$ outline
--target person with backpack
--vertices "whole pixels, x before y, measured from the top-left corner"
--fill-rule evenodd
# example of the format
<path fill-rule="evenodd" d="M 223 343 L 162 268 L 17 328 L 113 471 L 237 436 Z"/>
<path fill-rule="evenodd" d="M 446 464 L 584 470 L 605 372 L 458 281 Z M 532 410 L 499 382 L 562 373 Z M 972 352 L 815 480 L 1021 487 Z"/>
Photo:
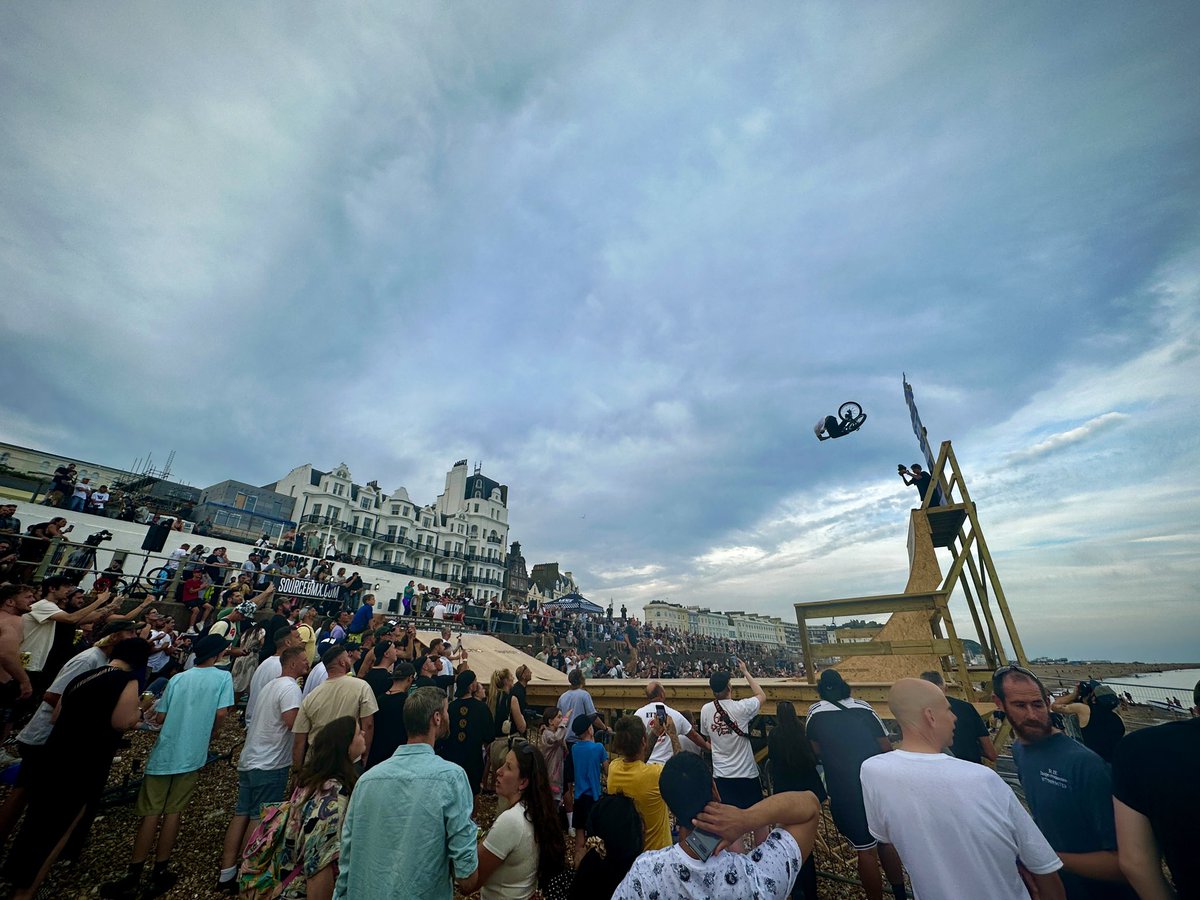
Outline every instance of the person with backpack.
<path fill-rule="evenodd" d="M 266 809 L 262 821 L 246 845 L 238 880 L 241 897 L 251 900 L 303 900 L 310 897 L 330 897 L 333 892 L 341 850 L 341 833 L 351 794 L 358 779 L 356 763 L 366 752 L 365 737 L 355 717 L 345 716 L 332 721 L 316 735 L 306 762 L 300 770 L 291 796 L 283 805 Z"/>

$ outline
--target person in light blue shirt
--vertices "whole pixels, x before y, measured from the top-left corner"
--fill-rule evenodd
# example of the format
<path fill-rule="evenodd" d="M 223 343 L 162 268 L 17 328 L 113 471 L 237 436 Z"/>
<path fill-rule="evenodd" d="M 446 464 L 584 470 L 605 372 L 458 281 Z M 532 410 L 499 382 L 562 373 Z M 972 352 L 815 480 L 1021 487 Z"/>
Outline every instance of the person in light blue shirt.
<path fill-rule="evenodd" d="M 147 896 L 158 896 L 170 890 L 179 877 L 168 869 L 168 863 L 178 832 L 181 818 L 198 781 L 200 769 L 207 763 L 210 740 L 220 728 L 234 702 L 233 682 L 229 672 L 216 666 L 226 655 L 229 644 L 224 638 L 209 633 L 194 644 L 195 666 L 170 679 L 157 708 L 160 733 L 147 761 L 144 778 L 134 809 L 141 818 L 127 874 L 120 879 L 101 885 L 100 894 L 107 900 L 120 900 L 142 896 L 140 881 L 145 862 L 157 840 L 157 850 Z"/>
<path fill-rule="evenodd" d="M 465 882 L 478 868 L 477 825 L 472 821 L 473 797 L 464 769 L 433 754 L 433 744 L 450 732 L 446 691 L 432 686 L 414 689 L 405 702 L 403 717 L 409 740 L 390 757 L 369 769 L 358 782 L 343 824 L 338 874 L 333 900 L 390 900 L 399 896 L 431 900 L 453 900 L 454 881 Z"/>

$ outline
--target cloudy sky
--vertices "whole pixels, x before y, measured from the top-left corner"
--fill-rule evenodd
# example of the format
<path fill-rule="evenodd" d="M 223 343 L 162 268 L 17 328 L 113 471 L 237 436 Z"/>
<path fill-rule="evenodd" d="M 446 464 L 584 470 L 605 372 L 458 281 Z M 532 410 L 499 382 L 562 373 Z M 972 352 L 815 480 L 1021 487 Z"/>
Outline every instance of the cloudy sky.
<path fill-rule="evenodd" d="M 0 12 L 0 338 L 9 388 L 0 395 L 0 439 L 110 464 L 176 449 L 176 475 L 199 486 L 229 477 L 266 484 L 300 463 L 349 464 L 355 476 L 432 501 L 451 462 L 467 456 L 510 487 L 512 533 L 531 561 L 560 560 L 591 597 L 639 606 L 652 597 L 790 616 L 792 602 L 898 591 L 905 585 L 907 513 L 916 496 L 895 477 L 896 463 L 919 460 L 902 398 L 901 371 L 909 373 L 931 438 L 954 440 L 1029 654 L 1197 660 L 1200 529 L 1200 141 L 1200 5 L 1104 3 L 1081 7 L 1053 5 L 763 3 L 748 11 L 722 4 L 382 3 L 297 8 L 288 4 L 8 4 Z M 811 423 L 852 398 L 870 415 L 860 434 L 818 445 Z"/>

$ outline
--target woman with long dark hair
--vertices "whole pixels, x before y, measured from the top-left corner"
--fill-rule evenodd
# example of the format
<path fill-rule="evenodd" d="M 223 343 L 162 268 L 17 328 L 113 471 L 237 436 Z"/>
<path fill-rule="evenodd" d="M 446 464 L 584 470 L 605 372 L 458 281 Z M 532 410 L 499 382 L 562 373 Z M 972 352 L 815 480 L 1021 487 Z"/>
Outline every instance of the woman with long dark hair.
<path fill-rule="evenodd" d="M 340 852 L 340 835 L 351 792 L 358 777 L 355 763 L 365 752 L 365 740 L 356 718 L 345 716 L 334 720 L 317 733 L 303 767 L 297 775 L 286 818 L 282 825 L 285 830 L 277 868 L 284 886 L 278 900 L 327 900 L 332 897 Z M 257 887 L 253 880 L 242 880 L 241 889 L 245 890 Z M 257 832 L 251 839 L 248 850 L 258 836 Z"/>
<path fill-rule="evenodd" d="M 623 794 L 605 794 L 593 807 L 587 825 L 589 838 L 599 837 L 601 844 L 586 851 L 575 872 L 567 900 L 609 900 L 644 849 L 644 827 L 642 819 L 633 800 Z"/>
<path fill-rule="evenodd" d="M 509 807 L 497 817 L 490 831 L 480 842 L 478 850 L 478 866 L 468 884 L 460 885 L 460 891 L 466 895 L 480 889 L 482 900 L 509 900 L 529 897 L 540 887 L 544 893 L 553 893 L 552 884 L 565 868 L 566 841 L 560 825 L 544 759 L 535 746 L 523 740 L 516 740 L 496 773 L 495 787 L 497 795 L 508 801 Z"/>
<path fill-rule="evenodd" d="M 802 723 L 796 716 L 794 705 L 786 700 L 777 703 L 776 724 L 768 738 L 768 756 L 771 766 L 772 792 L 812 791 L 823 804 L 826 798 L 826 790 L 817 767 L 817 760 Z M 814 856 L 810 854 L 804 861 L 796 883 L 802 889 L 805 900 L 817 900 L 817 881 Z"/>

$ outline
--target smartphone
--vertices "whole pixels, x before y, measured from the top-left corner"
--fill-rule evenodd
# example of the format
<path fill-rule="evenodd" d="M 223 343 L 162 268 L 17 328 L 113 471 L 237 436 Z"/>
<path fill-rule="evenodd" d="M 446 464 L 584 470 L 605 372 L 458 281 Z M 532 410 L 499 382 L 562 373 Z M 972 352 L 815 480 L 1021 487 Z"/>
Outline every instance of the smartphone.
<path fill-rule="evenodd" d="M 698 829 L 694 829 L 687 836 L 685 842 L 693 851 L 702 862 L 706 862 L 722 841 L 720 837 Z"/>
<path fill-rule="evenodd" d="M 662 704 L 656 704 L 655 711 L 656 709 L 656 715 L 660 723 L 665 726 L 667 717 L 665 706 Z"/>

